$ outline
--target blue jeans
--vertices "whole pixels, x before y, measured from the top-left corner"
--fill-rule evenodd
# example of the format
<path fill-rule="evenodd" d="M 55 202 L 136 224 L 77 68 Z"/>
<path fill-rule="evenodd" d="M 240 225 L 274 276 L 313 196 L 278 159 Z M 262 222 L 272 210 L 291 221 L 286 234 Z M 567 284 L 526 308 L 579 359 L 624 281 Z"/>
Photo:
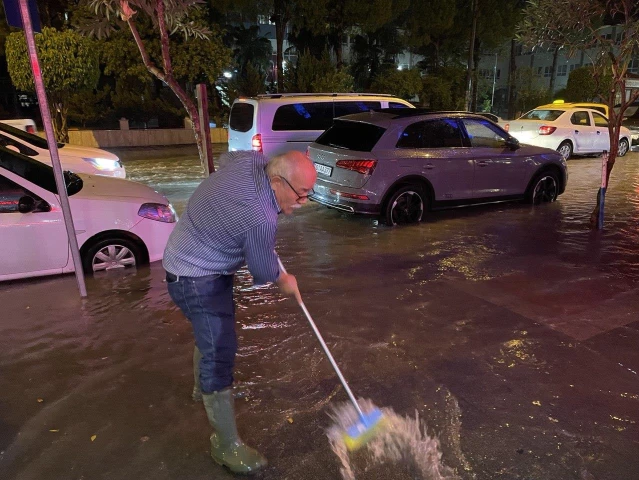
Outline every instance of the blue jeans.
<path fill-rule="evenodd" d="M 237 341 L 235 329 L 235 312 L 233 298 L 233 275 L 215 275 L 200 277 L 179 277 L 167 272 L 168 294 L 192 324 L 195 342 L 202 355 L 200 363 L 200 386 L 203 393 L 208 394 L 232 386 L 234 361 L 237 349 Z"/>

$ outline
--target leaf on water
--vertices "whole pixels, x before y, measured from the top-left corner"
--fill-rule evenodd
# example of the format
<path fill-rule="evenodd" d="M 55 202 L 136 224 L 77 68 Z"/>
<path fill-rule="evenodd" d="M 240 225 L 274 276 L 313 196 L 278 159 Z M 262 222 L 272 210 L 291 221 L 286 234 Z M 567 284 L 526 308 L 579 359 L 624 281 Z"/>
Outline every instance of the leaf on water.
<path fill-rule="evenodd" d="M 292 417 L 288 417 L 287 421 L 291 424 L 292 424 L 294 420 L 293 419 Z"/>
<path fill-rule="evenodd" d="M 37 401 L 38 403 L 42 403 L 44 400 L 42 398 L 38 398 Z"/>
<path fill-rule="evenodd" d="M 59 432 L 59 429 L 50 429 L 49 431 L 54 433 Z"/>
<path fill-rule="evenodd" d="M 91 438 L 92 443 L 97 437 L 97 435 L 92 435 Z"/>
<path fill-rule="evenodd" d="M 149 439 L 149 437 L 148 436 L 144 436 L 139 439 L 143 442 L 147 442 Z"/>

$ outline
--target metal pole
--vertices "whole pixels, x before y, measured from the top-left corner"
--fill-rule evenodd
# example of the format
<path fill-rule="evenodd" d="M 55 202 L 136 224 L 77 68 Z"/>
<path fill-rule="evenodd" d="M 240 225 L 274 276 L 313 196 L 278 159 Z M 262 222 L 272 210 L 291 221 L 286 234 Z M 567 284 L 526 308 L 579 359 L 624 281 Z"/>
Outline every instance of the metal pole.
<path fill-rule="evenodd" d="M 208 97 L 206 84 L 201 83 L 196 85 L 196 96 L 198 103 L 198 112 L 200 123 L 200 137 L 202 140 L 202 152 L 206 158 L 207 172 L 205 172 L 207 176 L 215 171 L 211 141 L 208 110 Z"/>
<path fill-rule="evenodd" d="M 81 297 L 87 296 L 84 274 L 80 257 L 79 250 L 66 189 L 66 185 L 59 158 L 57 143 L 54 136 L 51 117 L 35 44 L 35 40 L 27 0 L 20 0 L 20 9 L 30 61 L 35 83 L 35 87 L 52 162 L 53 171 L 67 233 L 71 253 L 75 270 L 76 278 Z"/>
<path fill-rule="evenodd" d="M 495 87 L 496 81 L 497 65 L 498 55 L 499 54 L 495 53 L 495 61 L 493 77 L 492 95 L 491 100 L 491 112 L 495 112 L 494 111 L 493 107 L 494 103 Z"/>
<path fill-rule="evenodd" d="M 608 152 L 603 150 L 602 159 L 602 172 L 601 185 L 599 199 L 599 206 L 598 227 L 599 231 L 603 229 L 604 221 L 604 215 L 605 197 L 607 186 L 607 174 Z"/>

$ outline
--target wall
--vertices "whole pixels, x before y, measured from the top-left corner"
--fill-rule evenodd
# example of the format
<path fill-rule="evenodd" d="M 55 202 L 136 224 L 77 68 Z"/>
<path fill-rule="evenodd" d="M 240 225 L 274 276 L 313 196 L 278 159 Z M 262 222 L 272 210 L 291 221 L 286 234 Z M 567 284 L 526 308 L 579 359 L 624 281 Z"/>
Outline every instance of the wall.
<path fill-rule="evenodd" d="M 84 146 L 105 148 L 112 147 L 127 147 L 194 144 L 195 140 L 193 130 L 185 128 L 171 129 L 109 130 L 69 130 L 69 143 Z M 211 143 L 225 143 L 228 141 L 227 134 L 227 130 L 223 128 L 211 128 Z M 40 132 L 40 135 L 44 136 L 44 132 Z"/>

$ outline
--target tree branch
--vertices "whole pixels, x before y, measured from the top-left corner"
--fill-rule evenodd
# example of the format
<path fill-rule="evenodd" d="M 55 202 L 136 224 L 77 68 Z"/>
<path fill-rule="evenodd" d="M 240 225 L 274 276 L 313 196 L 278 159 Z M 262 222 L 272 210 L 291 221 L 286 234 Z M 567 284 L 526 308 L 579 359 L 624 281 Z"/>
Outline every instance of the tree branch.
<path fill-rule="evenodd" d="M 143 62 L 147 69 L 151 73 L 155 76 L 160 80 L 166 82 L 164 73 L 158 69 L 151 59 L 147 52 L 143 42 L 135 24 L 130 17 L 126 22 L 128 25 L 136 43 L 141 54 Z"/>
<path fill-rule="evenodd" d="M 158 25 L 160 33 L 161 44 L 161 48 L 164 70 L 166 76 L 172 78 L 173 76 L 172 67 L 169 49 L 169 34 L 166 27 L 164 0 L 156 0 L 156 9 Z"/>

